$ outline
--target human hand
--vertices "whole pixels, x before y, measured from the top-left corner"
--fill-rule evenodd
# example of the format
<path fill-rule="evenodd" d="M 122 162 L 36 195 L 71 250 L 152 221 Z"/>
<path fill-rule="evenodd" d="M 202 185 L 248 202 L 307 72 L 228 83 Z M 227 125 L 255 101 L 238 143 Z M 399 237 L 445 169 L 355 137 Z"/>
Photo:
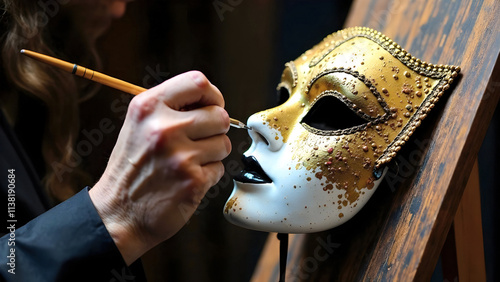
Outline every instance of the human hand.
<path fill-rule="evenodd" d="M 194 212 L 209 188 L 216 184 L 223 175 L 224 169 L 221 160 L 229 155 L 231 144 L 226 134 L 229 129 L 229 117 L 224 108 L 224 101 L 221 93 L 201 72 L 193 71 L 171 78 L 158 86 L 136 96 L 130 103 L 126 118 L 104 174 L 89 192 L 91 198 L 98 212 L 126 262 L 130 264 L 151 248 L 174 235 Z"/>

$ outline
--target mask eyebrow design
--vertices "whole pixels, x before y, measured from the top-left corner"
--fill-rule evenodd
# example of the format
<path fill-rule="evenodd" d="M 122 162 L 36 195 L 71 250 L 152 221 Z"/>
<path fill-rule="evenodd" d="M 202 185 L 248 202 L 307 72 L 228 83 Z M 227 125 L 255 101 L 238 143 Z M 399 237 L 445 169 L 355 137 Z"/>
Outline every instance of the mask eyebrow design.
<path fill-rule="evenodd" d="M 368 125 L 376 123 L 378 120 L 371 117 L 353 110 L 353 104 L 341 94 L 336 91 L 327 90 L 321 93 L 314 101 L 309 111 L 302 119 L 300 123 L 304 128 L 313 134 L 327 136 L 345 135 L 352 134 L 359 131 L 366 130 Z M 325 108 L 325 102 L 330 107 L 336 107 L 336 111 L 332 114 L 331 110 Z M 343 119 L 339 118 L 339 114 L 343 117 L 347 117 Z"/>
<path fill-rule="evenodd" d="M 387 120 L 390 116 L 390 110 L 385 100 L 377 90 L 375 86 L 372 85 L 371 81 L 357 71 L 355 71 L 341 67 L 337 68 L 333 67 L 335 68 L 328 69 L 321 72 L 312 79 L 309 82 L 304 93 L 309 96 L 309 92 L 313 84 L 319 79 L 325 75 L 333 73 L 345 73 L 353 76 L 360 80 L 364 84 L 368 87 L 371 92 L 375 97 L 380 105 L 383 109 L 385 113 L 381 117 L 377 118 L 378 122 Z"/>
<path fill-rule="evenodd" d="M 354 103 L 347 98 L 339 92 L 335 90 L 326 90 L 321 93 L 316 98 L 311 104 L 311 108 L 320 100 L 324 97 L 327 96 L 331 96 L 337 99 L 343 103 L 349 108 L 351 109 L 353 113 L 362 118 L 368 122 L 370 121 L 374 123 L 378 123 L 376 122 L 380 120 L 380 117 L 376 118 L 368 115 L 360 111 L 356 111 L 355 108 Z"/>

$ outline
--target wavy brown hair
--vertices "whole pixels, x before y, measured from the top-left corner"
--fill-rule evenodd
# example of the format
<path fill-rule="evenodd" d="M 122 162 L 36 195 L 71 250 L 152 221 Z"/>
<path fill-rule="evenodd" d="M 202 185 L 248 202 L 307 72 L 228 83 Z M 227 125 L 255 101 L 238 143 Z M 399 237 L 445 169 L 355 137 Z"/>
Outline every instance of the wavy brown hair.
<path fill-rule="evenodd" d="M 40 7 L 39 1 L 25 0 L 0 0 L 2 5 L 1 26 L 1 47 L 2 79 L 3 83 L 0 95 L 0 105 L 10 123 L 15 125 L 16 119 L 17 100 L 20 95 L 29 95 L 41 101 L 47 109 L 47 116 L 41 148 L 46 172 L 42 182 L 48 193 L 56 202 L 62 201 L 70 197 L 79 189 L 89 184 L 90 176 L 80 168 L 80 161 L 75 160 L 76 153 L 74 149 L 80 126 L 79 111 L 79 103 L 89 97 L 94 91 L 89 84 L 84 84 L 73 77 L 54 68 L 19 55 L 19 51 L 24 48 L 60 58 L 67 59 L 63 54 L 76 58 L 87 66 L 95 68 L 98 64 L 98 60 L 91 42 L 85 39 L 82 32 L 78 32 L 78 27 L 73 25 L 69 16 L 65 14 L 64 7 Z"/>

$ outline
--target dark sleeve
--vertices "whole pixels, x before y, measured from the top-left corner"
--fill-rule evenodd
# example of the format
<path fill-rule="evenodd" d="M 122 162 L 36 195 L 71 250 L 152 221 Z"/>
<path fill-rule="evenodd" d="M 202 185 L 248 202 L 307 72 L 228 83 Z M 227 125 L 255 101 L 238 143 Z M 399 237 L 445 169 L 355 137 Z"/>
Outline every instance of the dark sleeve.
<path fill-rule="evenodd" d="M 0 277 L 8 281 L 146 281 L 141 266 L 137 264 L 127 267 L 120 253 L 109 234 L 91 201 L 87 189 L 83 189 L 81 192 L 31 221 L 19 229 L 15 229 L 15 223 L 7 222 L 7 234 L 0 239 Z"/>

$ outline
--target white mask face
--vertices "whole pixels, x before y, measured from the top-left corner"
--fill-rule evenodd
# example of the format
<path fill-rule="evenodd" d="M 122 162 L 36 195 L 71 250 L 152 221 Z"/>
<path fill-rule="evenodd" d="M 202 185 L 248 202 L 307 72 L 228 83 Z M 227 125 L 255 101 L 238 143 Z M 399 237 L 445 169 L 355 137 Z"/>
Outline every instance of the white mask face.
<path fill-rule="evenodd" d="M 254 143 L 244 155 L 245 170 L 235 178 L 234 190 L 226 204 L 224 213 L 229 221 L 246 228 L 264 231 L 286 233 L 304 233 L 321 231 L 335 227 L 349 220 L 365 205 L 380 183 L 386 170 L 382 167 L 392 159 L 453 80 L 460 68 L 452 66 L 435 66 L 415 59 L 386 37 L 370 29 L 362 28 L 350 28 L 333 34 L 292 62 L 286 64 L 278 90 L 288 98 L 282 105 L 253 115 L 248 119 L 249 133 Z"/>

